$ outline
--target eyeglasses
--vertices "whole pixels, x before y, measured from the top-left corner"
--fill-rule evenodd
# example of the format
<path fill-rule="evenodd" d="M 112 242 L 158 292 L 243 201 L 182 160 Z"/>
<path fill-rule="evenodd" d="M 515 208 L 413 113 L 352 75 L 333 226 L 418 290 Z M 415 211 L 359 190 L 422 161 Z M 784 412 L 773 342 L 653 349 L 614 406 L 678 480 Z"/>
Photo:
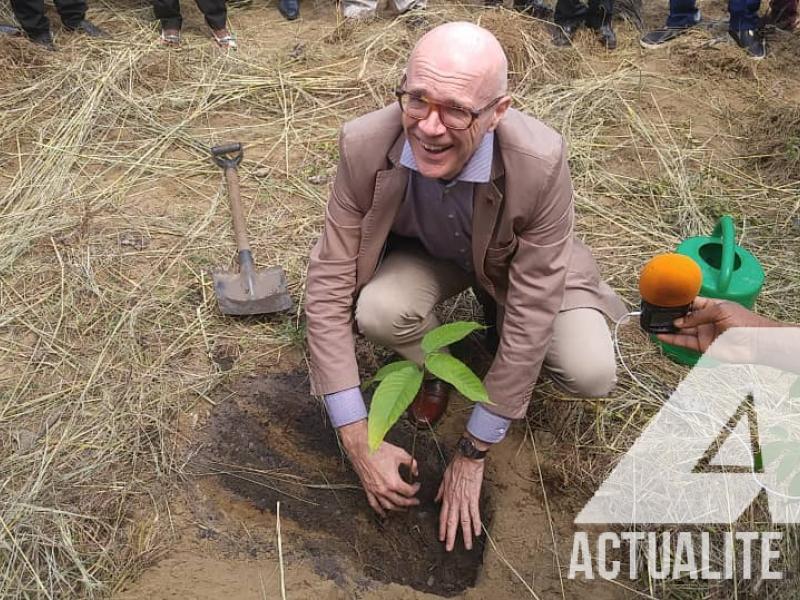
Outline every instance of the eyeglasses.
<path fill-rule="evenodd" d="M 395 92 L 402 111 L 406 115 L 416 120 L 423 120 L 427 118 L 434 107 L 442 123 L 446 128 L 454 130 L 464 130 L 469 129 L 477 118 L 500 101 L 502 96 L 495 99 L 485 106 L 477 110 L 434 102 L 422 95 L 411 93 L 401 88 Z"/>

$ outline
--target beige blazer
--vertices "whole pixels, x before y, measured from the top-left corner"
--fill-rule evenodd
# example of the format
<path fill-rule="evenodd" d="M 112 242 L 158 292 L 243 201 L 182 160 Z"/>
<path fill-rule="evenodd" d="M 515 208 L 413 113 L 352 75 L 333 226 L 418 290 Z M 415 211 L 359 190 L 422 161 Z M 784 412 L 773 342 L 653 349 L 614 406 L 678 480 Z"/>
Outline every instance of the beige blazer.
<path fill-rule="evenodd" d="M 626 313 L 625 305 L 600 278 L 598 268 L 587 247 L 573 237 L 574 209 L 566 146 L 560 135 L 536 119 L 510 109 L 496 130 L 491 182 L 476 185 L 473 210 L 472 250 L 476 281 L 497 301 L 503 322 L 498 352 L 484 381 L 493 403 L 492 412 L 512 419 L 524 416 L 551 337 L 554 318 L 559 311 L 591 306 L 616 319 Z M 311 356 L 311 384 L 314 395 L 330 393 L 359 385 L 353 330 L 354 308 L 358 292 L 371 280 L 378 266 L 395 216 L 405 195 L 409 171 L 399 163 L 405 138 L 398 105 L 393 105 L 346 123 L 340 135 L 340 162 L 327 207 L 324 229 L 310 256 L 306 294 L 307 338 Z"/>

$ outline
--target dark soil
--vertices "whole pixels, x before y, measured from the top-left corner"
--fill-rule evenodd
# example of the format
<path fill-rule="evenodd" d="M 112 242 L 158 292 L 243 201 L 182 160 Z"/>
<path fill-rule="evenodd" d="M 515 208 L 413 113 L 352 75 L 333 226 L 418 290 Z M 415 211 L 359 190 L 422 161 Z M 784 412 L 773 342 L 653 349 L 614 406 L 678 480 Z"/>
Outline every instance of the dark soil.
<path fill-rule="evenodd" d="M 483 537 L 468 553 L 459 538 L 455 551 L 447 553 L 438 539 L 438 506 L 434 501 L 445 463 L 430 432 L 417 434 L 415 454 L 419 464 L 421 489 L 418 495 L 420 506 L 382 520 L 369 507 L 357 478 L 339 448 L 334 430 L 329 425 L 322 404 L 308 395 L 309 386 L 304 373 L 243 379 L 235 385 L 232 396 L 215 408 L 210 421 L 205 448 L 197 459 L 202 471 L 225 472 L 217 475 L 222 486 L 262 510 L 275 512 L 277 501 L 281 502 L 281 516 L 289 518 L 302 526 L 302 546 L 316 568 L 326 576 L 339 580 L 345 573 L 364 574 L 372 580 L 408 585 L 418 590 L 446 596 L 456 595 L 473 586 L 482 561 Z M 389 435 L 388 440 L 410 451 L 414 430 L 403 418 Z M 484 494 L 482 513 L 485 525 L 489 524 Z"/>

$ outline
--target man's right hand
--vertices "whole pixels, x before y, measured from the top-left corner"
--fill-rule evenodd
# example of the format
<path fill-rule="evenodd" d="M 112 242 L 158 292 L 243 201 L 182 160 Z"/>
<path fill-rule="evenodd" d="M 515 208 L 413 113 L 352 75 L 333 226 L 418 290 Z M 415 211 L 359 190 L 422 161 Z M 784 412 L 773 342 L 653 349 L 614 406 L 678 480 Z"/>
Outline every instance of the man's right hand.
<path fill-rule="evenodd" d="M 411 456 L 401 448 L 383 441 L 375 452 L 371 453 L 368 446 L 367 421 L 363 420 L 340 427 L 339 433 L 348 456 L 360 479 L 370 505 L 382 517 L 386 516 L 386 510 L 398 510 L 419 504 L 419 500 L 414 497 L 420 487 L 419 483 L 411 485 L 402 480 L 399 473 L 399 465 L 411 465 L 411 471 L 415 477 L 419 475 L 416 460 L 411 463 Z"/>

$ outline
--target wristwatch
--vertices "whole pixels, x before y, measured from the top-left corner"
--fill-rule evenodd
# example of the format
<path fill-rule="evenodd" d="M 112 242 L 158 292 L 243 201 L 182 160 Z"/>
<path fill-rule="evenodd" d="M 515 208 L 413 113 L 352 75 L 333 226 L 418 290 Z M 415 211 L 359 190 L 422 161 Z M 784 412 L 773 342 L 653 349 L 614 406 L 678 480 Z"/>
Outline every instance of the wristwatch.
<path fill-rule="evenodd" d="M 461 437 L 456 447 L 457 452 L 466 458 L 475 459 L 483 459 L 488 454 L 488 450 L 480 450 L 477 448 L 472 440 L 466 437 Z"/>

